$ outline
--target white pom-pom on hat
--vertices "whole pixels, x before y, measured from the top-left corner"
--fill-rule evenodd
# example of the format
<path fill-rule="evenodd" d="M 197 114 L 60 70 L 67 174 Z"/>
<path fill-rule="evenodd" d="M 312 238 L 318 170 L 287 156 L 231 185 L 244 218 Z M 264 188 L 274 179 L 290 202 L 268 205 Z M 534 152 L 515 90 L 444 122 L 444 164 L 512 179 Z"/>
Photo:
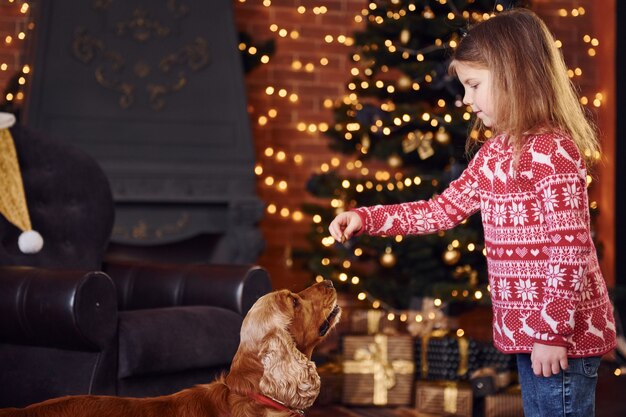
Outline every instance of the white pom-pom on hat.
<path fill-rule="evenodd" d="M 4 112 L 0 112 L 0 129 L 7 129 L 11 127 L 15 124 L 16 120 L 15 116 L 13 114 Z"/>
<path fill-rule="evenodd" d="M 18 246 L 21 252 L 27 254 L 33 254 L 38 252 L 42 249 L 44 242 L 42 237 L 37 231 L 33 230 L 29 230 L 20 234 L 18 241 Z"/>

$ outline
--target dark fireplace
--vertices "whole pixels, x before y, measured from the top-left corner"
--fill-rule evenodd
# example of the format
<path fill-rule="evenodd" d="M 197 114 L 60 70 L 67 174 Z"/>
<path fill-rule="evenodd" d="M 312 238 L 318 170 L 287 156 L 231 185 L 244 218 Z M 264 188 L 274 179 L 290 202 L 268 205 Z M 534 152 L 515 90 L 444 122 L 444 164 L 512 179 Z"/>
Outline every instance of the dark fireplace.
<path fill-rule="evenodd" d="M 25 117 L 26 124 L 79 147 L 97 160 L 109 178 L 116 205 L 116 218 L 110 252 L 114 257 L 146 257 L 167 260 L 247 263 L 255 261 L 263 246 L 261 235 L 256 225 L 263 213 L 263 205 L 256 195 L 253 146 L 248 119 L 242 65 L 239 53 L 231 0 L 192 0 L 180 1 L 125 0 L 95 1 L 37 2 L 37 19 L 32 81 Z"/>

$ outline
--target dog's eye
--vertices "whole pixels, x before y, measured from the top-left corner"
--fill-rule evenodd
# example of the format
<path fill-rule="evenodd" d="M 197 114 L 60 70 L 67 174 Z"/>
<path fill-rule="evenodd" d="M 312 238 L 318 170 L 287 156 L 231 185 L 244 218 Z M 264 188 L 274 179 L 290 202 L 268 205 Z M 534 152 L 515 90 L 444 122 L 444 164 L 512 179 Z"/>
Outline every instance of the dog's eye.
<path fill-rule="evenodd" d="M 296 297 L 291 297 L 292 299 L 293 307 L 295 308 L 299 307 L 300 303 L 300 300 Z"/>

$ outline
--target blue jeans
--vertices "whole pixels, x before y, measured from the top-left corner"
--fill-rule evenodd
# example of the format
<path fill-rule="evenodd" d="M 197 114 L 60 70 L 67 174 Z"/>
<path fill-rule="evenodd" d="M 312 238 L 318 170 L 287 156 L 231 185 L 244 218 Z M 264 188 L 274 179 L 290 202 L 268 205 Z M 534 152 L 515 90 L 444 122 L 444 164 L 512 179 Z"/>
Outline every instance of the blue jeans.
<path fill-rule="evenodd" d="M 517 363 L 525 417 L 593 417 L 595 413 L 595 395 L 597 379 L 597 373 L 601 357 L 568 358 L 568 369 L 550 377 L 535 376 L 533 372 L 529 354 L 517 354 Z"/>

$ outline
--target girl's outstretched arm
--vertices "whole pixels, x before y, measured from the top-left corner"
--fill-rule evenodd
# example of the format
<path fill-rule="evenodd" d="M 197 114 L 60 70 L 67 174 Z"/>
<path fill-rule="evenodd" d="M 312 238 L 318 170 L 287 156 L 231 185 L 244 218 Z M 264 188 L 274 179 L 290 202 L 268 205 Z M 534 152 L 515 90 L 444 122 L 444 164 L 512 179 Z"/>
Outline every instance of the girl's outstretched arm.
<path fill-rule="evenodd" d="M 360 227 L 359 233 L 365 233 L 371 235 L 414 235 L 434 233 L 452 228 L 480 209 L 480 199 L 478 179 L 478 170 L 482 163 L 486 146 L 482 147 L 462 173 L 459 178 L 451 182 L 448 188 L 438 195 L 426 200 L 389 205 L 381 205 L 357 208 L 352 211 L 360 216 L 360 223 L 355 221 Z"/>

